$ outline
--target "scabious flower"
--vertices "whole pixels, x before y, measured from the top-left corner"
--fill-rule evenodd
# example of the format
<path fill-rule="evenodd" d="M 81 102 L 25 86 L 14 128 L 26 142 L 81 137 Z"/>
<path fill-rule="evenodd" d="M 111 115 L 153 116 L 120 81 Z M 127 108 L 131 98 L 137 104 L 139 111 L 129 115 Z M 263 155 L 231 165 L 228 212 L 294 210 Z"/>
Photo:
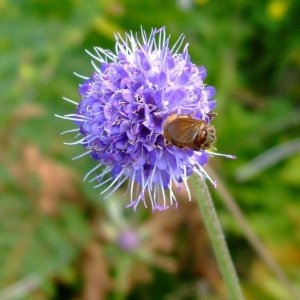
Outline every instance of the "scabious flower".
<path fill-rule="evenodd" d="M 188 114 L 197 119 L 202 119 L 210 122 L 209 114 L 215 107 L 216 102 L 214 99 L 215 91 L 214 87 L 205 85 L 203 81 L 206 76 L 206 69 L 191 62 L 188 52 L 188 44 L 183 46 L 184 37 L 182 34 L 171 48 L 170 43 L 170 36 L 166 35 L 165 28 L 151 30 L 149 37 L 142 28 L 140 35 L 132 33 L 126 33 L 124 38 L 119 34 L 115 35 L 115 52 L 97 47 L 94 48 L 94 54 L 88 52 L 95 61 L 92 61 L 95 71 L 90 77 L 83 77 L 84 81 L 79 88 L 81 99 L 79 103 L 69 99 L 63 98 L 76 105 L 76 112 L 60 117 L 73 121 L 77 127 L 63 133 L 78 132 L 76 141 L 68 144 L 81 144 L 86 150 L 81 156 L 88 155 L 98 163 L 84 178 L 94 175 L 91 181 L 97 181 L 96 187 L 109 184 L 102 192 L 108 196 L 115 191 L 127 180 L 130 197 L 129 207 L 136 209 L 139 203 L 143 203 L 147 208 L 147 203 L 151 203 L 152 210 L 161 210 L 173 205 L 177 206 L 176 194 L 183 186 L 191 198 L 187 181 L 188 177 L 194 172 L 203 178 L 209 178 L 203 167 L 207 162 L 209 156 L 219 154 L 208 151 L 194 151 L 188 148 L 181 148 L 168 144 L 163 135 L 163 123 L 172 114 Z"/>
<path fill-rule="evenodd" d="M 121 232 L 118 238 L 117 242 L 120 248 L 128 252 L 133 251 L 138 248 L 139 244 L 139 237 L 137 233 L 133 230 L 128 229 L 122 232 Z"/>

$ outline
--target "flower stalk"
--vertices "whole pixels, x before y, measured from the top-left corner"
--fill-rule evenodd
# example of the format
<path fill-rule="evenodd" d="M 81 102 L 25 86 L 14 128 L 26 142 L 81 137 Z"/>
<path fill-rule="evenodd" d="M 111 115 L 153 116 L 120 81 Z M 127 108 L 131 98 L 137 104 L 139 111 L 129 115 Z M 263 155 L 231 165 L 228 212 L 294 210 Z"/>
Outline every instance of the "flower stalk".
<path fill-rule="evenodd" d="M 228 294 L 230 300 L 240 300 L 244 299 L 236 272 L 228 249 L 223 232 L 214 207 L 212 199 L 205 180 L 200 178 L 196 176 L 191 176 L 191 181 L 195 196 L 200 208 L 201 214 L 210 238 L 217 261 L 219 269 L 223 277 Z"/>

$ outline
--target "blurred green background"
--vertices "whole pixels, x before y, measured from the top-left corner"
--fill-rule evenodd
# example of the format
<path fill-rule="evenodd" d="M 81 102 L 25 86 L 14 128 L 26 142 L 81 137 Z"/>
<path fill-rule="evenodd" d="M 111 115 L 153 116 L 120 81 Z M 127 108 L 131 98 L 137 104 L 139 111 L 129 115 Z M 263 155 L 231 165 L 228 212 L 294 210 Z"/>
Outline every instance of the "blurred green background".
<path fill-rule="evenodd" d="M 92 46 L 114 49 L 113 32 L 139 31 L 141 25 L 147 30 L 165 25 L 175 41 L 184 32 L 193 63 L 206 66 L 209 73 L 205 83 L 216 86 L 218 116 L 214 121 L 218 134 L 217 148 L 219 152 L 238 155 L 238 160 L 210 158 L 210 167 L 222 188 L 212 192 L 236 267 L 247 299 L 292 299 L 286 287 L 257 253 L 257 249 L 250 244 L 239 222 L 224 203 L 228 191 L 245 215 L 252 228 L 267 250 L 267 255 L 277 261 L 291 284 L 299 291 L 300 281 L 300 130 L 300 39 L 299 30 L 300 2 L 295 0 L 232 1 L 192 0 L 148 0 L 144 1 L 122 0 L 89 1 L 77 0 L 50 1 L 44 0 L 0 0 L 0 138 L 0 299 L 73 299 L 95 300 L 100 299 L 225 299 L 225 292 L 206 232 L 201 221 L 195 201 L 189 202 L 184 194 L 179 198 L 179 209 L 154 214 L 140 207 L 136 214 L 125 208 L 124 189 L 120 189 L 108 200 L 103 200 L 91 184 L 82 182 L 82 177 L 96 164 L 88 158 L 72 161 L 71 158 L 82 153 L 82 148 L 64 146 L 63 141 L 72 141 L 73 136 L 60 136 L 60 132 L 69 129 L 71 124 L 53 117 L 55 113 L 63 114 L 74 112 L 74 106 L 62 100 L 62 95 L 79 101 L 77 90 L 81 81 L 73 72 L 89 76 L 93 69 L 85 49 L 92 50 Z"/>

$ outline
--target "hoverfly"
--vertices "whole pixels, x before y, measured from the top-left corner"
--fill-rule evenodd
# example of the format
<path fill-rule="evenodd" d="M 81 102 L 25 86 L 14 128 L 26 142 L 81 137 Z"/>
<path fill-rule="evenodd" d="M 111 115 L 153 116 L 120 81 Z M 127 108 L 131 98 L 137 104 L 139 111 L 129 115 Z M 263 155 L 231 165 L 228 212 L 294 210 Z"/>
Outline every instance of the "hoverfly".
<path fill-rule="evenodd" d="M 163 134 L 168 143 L 176 146 L 180 148 L 187 147 L 197 151 L 200 150 L 204 150 L 210 148 L 216 140 L 216 131 L 214 127 L 203 120 L 194 119 L 189 115 L 185 115 L 171 114 L 164 123 L 163 128 Z M 215 113 L 209 113 L 208 116 L 211 121 L 216 115 Z"/>

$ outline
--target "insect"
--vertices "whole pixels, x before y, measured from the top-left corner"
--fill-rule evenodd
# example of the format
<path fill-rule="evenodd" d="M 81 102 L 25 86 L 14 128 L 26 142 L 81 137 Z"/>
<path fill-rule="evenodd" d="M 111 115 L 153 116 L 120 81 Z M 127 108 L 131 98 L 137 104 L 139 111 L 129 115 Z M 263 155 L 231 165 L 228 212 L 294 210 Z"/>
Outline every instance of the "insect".
<path fill-rule="evenodd" d="M 197 151 L 198 150 L 204 150 L 210 148 L 216 140 L 216 131 L 214 127 L 203 120 L 194 119 L 189 115 L 183 115 L 171 114 L 166 120 L 163 126 L 163 134 L 168 144 L 174 145 L 180 148 L 187 147 Z M 210 120 L 214 118 L 216 114 L 211 112 L 208 116 Z"/>

